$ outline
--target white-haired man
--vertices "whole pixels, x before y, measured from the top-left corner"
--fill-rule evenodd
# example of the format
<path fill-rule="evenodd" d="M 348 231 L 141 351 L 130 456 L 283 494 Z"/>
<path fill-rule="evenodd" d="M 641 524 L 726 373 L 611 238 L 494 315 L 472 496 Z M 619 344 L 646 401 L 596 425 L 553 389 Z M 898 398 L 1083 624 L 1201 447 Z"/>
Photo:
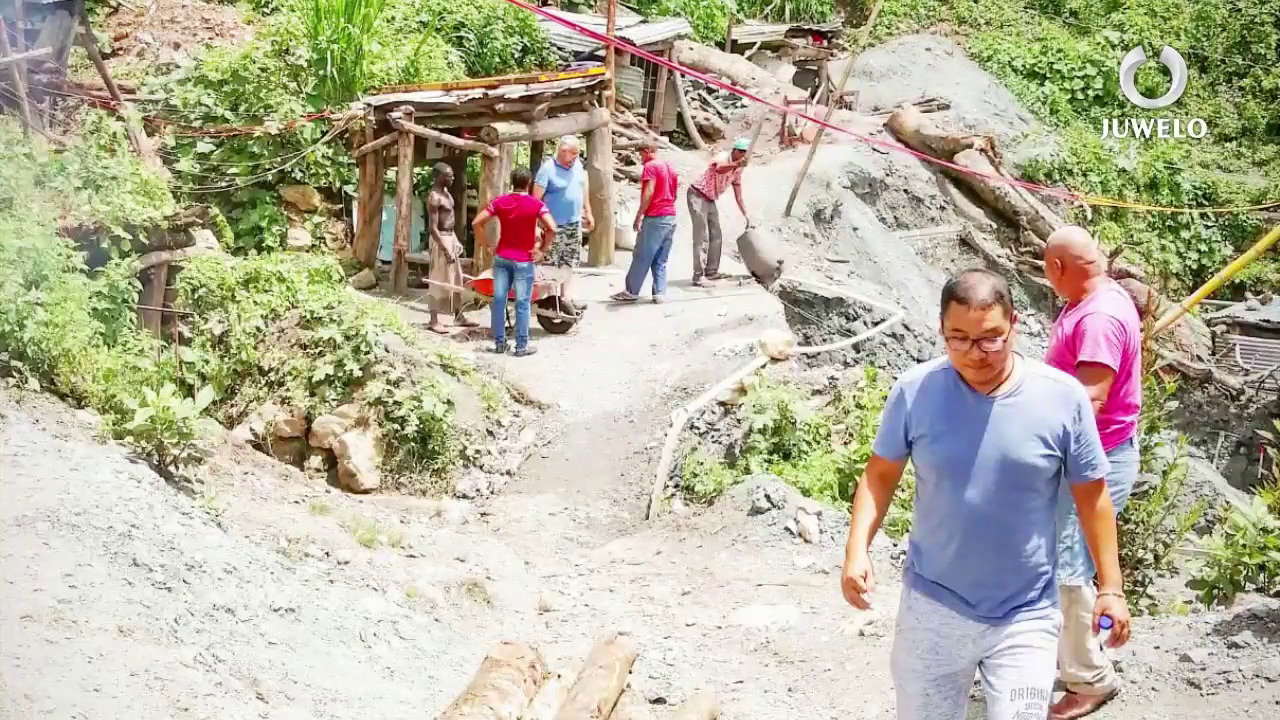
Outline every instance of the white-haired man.
<path fill-rule="evenodd" d="M 586 202 L 588 191 L 587 172 L 579 159 L 580 147 L 577 136 L 567 135 L 559 138 L 556 154 L 544 162 L 536 174 L 533 195 L 548 207 L 557 228 L 556 237 L 545 261 L 549 265 L 564 269 L 564 282 L 560 299 L 573 312 L 581 311 L 582 305 L 573 300 L 573 270 L 580 262 L 583 233 L 593 230 L 594 220 L 589 202 Z"/>

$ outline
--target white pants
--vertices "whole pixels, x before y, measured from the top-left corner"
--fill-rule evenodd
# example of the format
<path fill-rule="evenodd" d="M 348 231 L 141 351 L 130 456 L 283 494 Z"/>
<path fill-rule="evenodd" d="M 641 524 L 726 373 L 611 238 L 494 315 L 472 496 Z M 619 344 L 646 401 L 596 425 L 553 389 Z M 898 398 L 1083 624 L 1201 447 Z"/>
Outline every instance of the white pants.
<path fill-rule="evenodd" d="M 1045 720 L 1052 700 L 1061 616 L 1054 608 L 1034 618 L 996 626 L 972 620 L 910 589 L 904 589 L 897 621 L 890 664 L 896 692 L 898 720 L 965 720 L 969 692 L 977 672 L 985 695 L 988 720 Z"/>

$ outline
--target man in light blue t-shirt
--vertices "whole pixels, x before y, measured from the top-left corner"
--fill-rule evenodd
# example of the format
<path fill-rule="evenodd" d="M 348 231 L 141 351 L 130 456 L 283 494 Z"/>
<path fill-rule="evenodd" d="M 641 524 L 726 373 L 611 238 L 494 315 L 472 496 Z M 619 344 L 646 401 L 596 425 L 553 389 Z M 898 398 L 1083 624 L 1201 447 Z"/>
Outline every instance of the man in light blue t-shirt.
<path fill-rule="evenodd" d="M 559 300 L 573 312 L 580 311 L 583 307 L 572 299 L 573 269 L 580 263 L 583 233 L 593 230 L 594 220 L 588 198 L 588 182 L 586 170 L 579 158 L 580 150 L 578 137 L 569 135 L 559 139 L 556 154 L 544 162 L 536 173 L 533 195 L 546 204 L 557 227 L 556 237 L 546 257 L 545 264 L 563 269 L 563 284 Z"/>
<path fill-rule="evenodd" d="M 942 290 L 941 320 L 947 355 L 904 372 L 890 392 L 866 472 L 855 493 L 842 584 L 847 601 L 866 610 L 875 581 L 869 550 L 909 458 L 917 475 L 913 522 L 891 662 L 899 720 L 963 720 L 975 671 L 981 675 L 989 720 L 1043 719 L 1052 699 L 1060 625 L 1055 574 L 1057 546 L 1056 503 L 1061 485 L 1068 484 L 1089 546 L 1097 561 L 1100 592 L 1094 610 L 1095 633 L 1101 614 L 1114 620 L 1109 643 L 1117 648 L 1129 638 L 1129 614 L 1122 591 L 1114 513 L 1103 479 L 1109 470 L 1087 394 L 1073 377 L 1011 351 L 1016 320 L 1007 283 L 997 274 L 973 269 L 950 280 Z"/>

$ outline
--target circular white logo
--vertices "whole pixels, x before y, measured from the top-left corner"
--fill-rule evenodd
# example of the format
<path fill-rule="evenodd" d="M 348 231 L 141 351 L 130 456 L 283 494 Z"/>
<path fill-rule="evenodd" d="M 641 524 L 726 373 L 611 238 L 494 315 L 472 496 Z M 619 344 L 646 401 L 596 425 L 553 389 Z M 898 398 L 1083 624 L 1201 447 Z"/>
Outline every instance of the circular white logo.
<path fill-rule="evenodd" d="M 1134 104 L 1145 109 L 1157 109 L 1166 107 L 1177 101 L 1185 90 L 1188 78 L 1188 69 L 1185 61 L 1178 51 L 1169 46 L 1163 46 L 1158 60 L 1170 70 L 1172 77 L 1172 86 L 1163 96 L 1153 99 L 1144 96 L 1135 88 L 1135 76 L 1138 69 L 1148 61 L 1144 48 L 1139 46 L 1129 51 L 1120 63 L 1120 86 L 1125 97 Z"/>

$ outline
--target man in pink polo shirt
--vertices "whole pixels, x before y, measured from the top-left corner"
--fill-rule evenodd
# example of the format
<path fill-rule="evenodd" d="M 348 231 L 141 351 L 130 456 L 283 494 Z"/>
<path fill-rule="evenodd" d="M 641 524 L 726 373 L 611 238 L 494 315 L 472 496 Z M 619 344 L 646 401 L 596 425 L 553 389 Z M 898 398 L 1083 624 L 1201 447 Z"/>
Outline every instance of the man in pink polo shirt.
<path fill-rule="evenodd" d="M 1076 377 L 1083 384 L 1092 403 L 1100 439 L 1112 468 L 1105 480 L 1116 512 L 1122 511 L 1140 469 L 1136 435 L 1142 393 L 1141 366 L 1142 323 L 1131 295 L 1106 274 L 1106 261 L 1093 237 L 1082 227 L 1068 226 L 1051 233 L 1044 252 L 1045 275 L 1058 295 L 1068 301 L 1051 330 L 1045 363 Z M 1069 495 L 1059 502 L 1059 547 L 1057 577 L 1063 620 L 1058 659 L 1059 677 L 1068 691 L 1051 709 L 1049 720 L 1074 720 L 1096 711 L 1119 693 L 1119 679 L 1095 635 L 1094 610 L 1099 593 L 1094 586 L 1094 567 Z"/>
<path fill-rule="evenodd" d="M 750 221 L 742 195 L 741 177 L 751 142 L 745 138 L 739 138 L 734 144 L 730 153 L 717 156 L 699 179 L 691 185 L 686 197 L 693 227 L 693 286 L 706 287 L 719 277 L 719 265 L 722 248 L 722 235 L 716 202 L 725 190 L 732 186 L 736 202 L 749 227 Z"/>

